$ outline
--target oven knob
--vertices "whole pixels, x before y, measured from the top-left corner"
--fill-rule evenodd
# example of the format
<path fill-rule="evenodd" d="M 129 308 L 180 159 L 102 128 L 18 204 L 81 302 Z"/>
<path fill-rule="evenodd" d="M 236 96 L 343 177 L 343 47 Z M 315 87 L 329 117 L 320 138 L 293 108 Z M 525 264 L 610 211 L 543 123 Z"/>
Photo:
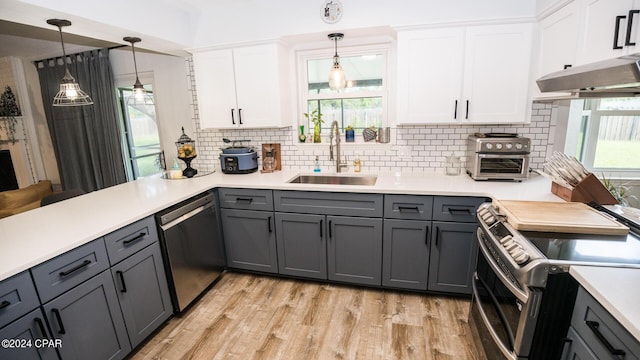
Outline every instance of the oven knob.
<path fill-rule="evenodd" d="M 521 143 L 516 143 L 515 145 L 516 149 L 521 150 L 523 146 Z"/>
<path fill-rule="evenodd" d="M 514 260 L 518 265 L 522 265 L 524 263 L 529 260 L 530 256 L 525 253 L 523 251 L 523 253 L 516 257 Z"/>
<path fill-rule="evenodd" d="M 493 144 L 489 143 L 488 143 L 484 145 L 486 146 L 485 147 L 490 150 L 493 149 Z"/>
<path fill-rule="evenodd" d="M 496 145 L 496 149 L 500 150 L 501 148 L 502 150 L 503 145 L 501 143 L 497 143 Z"/>
<path fill-rule="evenodd" d="M 478 213 L 480 216 L 484 218 L 485 215 L 490 213 L 489 212 L 486 208 L 480 208 L 478 211 Z"/>
<path fill-rule="evenodd" d="M 500 238 L 500 243 L 504 246 L 507 242 L 513 239 L 511 235 L 508 235 L 506 236 L 501 239 Z"/>
<path fill-rule="evenodd" d="M 509 252 L 510 252 L 518 246 L 518 244 L 514 241 L 512 240 L 503 244 L 504 248 Z"/>
<path fill-rule="evenodd" d="M 490 225 L 494 224 L 496 222 L 496 218 L 492 215 L 490 215 L 486 220 L 485 218 L 485 222 L 489 225 Z"/>
<path fill-rule="evenodd" d="M 512 149 L 513 145 L 512 143 L 509 143 L 505 144 L 506 149 L 508 149 L 508 150 Z"/>

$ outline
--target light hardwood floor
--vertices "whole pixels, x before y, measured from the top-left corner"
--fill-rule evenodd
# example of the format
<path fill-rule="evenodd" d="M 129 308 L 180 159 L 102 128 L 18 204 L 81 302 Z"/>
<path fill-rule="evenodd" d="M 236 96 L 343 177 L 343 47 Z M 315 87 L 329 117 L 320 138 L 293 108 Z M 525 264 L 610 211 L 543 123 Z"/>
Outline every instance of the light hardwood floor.
<path fill-rule="evenodd" d="M 469 299 L 407 293 L 302 281 L 229 272 L 193 306 L 180 316 L 173 318 L 158 332 L 132 355 L 132 359 L 380 359 L 482 359 L 475 346 L 467 321 Z"/>

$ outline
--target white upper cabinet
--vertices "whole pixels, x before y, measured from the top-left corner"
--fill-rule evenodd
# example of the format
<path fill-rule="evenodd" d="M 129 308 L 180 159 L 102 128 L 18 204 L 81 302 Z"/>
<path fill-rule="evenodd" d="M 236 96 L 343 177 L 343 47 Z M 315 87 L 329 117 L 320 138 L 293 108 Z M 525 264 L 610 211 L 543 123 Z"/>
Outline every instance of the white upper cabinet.
<path fill-rule="evenodd" d="M 200 124 L 200 128 L 253 128 L 282 127 L 290 125 L 291 120 L 287 110 L 290 105 L 288 74 L 288 59 L 285 49 L 276 43 L 217 50 L 196 51 L 193 55 Z"/>
<path fill-rule="evenodd" d="M 539 51 L 537 59 L 538 63 L 535 80 L 545 75 L 576 65 L 576 57 L 579 38 L 579 34 L 580 18 L 577 3 L 572 2 L 544 19 L 539 24 Z M 536 84 L 535 86 L 536 98 L 561 96 L 568 94 L 552 93 L 547 93 L 541 94 Z"/>
<path fill-rule="evenodd" d="M 640 14 L 633 12 L 633 8 L 638 9 L 639 1 L 627 0 L 578 0 L 582 12 L 581 16 L 584 20 L 582 27 L 582 34 L 579 45 L 577 59 L 580 64 L 584 64 L 621 56 L 640 51 L 640 40 L 639 36 L 640 20 Z M 637 42 L 639 45 L 630 45 Z"/>
<path fill-rule="evenodd" d="M 398 124 L 469 123 L 519 123 L 527 121 L 529 77 L 532 34 L 532 24 L 499 25 L 402 31 L 398 33 Z"/>

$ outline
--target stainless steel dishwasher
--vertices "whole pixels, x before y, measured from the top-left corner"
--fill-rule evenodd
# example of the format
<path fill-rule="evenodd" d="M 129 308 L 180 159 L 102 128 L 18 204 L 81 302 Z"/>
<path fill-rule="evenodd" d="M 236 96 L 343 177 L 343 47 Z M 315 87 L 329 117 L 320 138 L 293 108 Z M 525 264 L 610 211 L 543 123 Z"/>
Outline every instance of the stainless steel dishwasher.
<path fill-rule="evenodd" d="M 217 201 L 214 191 L 208 191 L 173 206 L 155 215 L 160 230 L 161 242 L 167 275 L 175 314 L 183 310 L 218 278 L 226 266 L 226 261 L 220 231 L 219 217 L 216 208 Z"/>

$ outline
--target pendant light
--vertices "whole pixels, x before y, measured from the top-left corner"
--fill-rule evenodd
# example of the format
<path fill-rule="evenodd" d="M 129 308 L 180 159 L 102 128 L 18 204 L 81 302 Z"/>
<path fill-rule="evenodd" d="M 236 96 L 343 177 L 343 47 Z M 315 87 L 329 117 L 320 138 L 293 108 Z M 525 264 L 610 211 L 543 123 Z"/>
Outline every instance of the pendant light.
<path fill-rule="evenodd" d="M 340 64 L 340 59 L 337 52 L 337 41 L 342 39 L 345 35 L 341 33 L 333 33 L 328 35 L 329 39 L 335 41 L 335 54 L 333 58 L 333 65 L 329 73 L 329 85 L 331 90 L 340 90 L 346 87 L 346 76 Z"/>
<path fill-rule="evenodd" d="M 141 41 L 141 39 L 137 37 L 124 37 L 123 40 L 130 43 L 132 48 L 135 72 L 136 76 L 136 80 L 133 86 L 133 94 L 127 99 L 127 104 L 132 105 L 153 105 L 154 103 L 152 96 L 145 90 L 143 85 L 140 81 L 138 75 L 136 59 L 135 54 L 135 48 L 134 44 Z"/>
<path fill-rule="evenodd" d="M 58 92 L 54 97 L 53 106 L 77 106 L 92 105 L 93 102 L 89 95 L 82 90 L 80 88 L 74 77 L 70 74 L 67 63 L 67 60 L 62 33 L 62 27 L 71 25 L 71 21 L 60 19 L 49 19 L 46 23 L 58 27 L 63 53 L 63 61 L 65 65 L 65 74 L 60 83 L 60 88 Z"/>

